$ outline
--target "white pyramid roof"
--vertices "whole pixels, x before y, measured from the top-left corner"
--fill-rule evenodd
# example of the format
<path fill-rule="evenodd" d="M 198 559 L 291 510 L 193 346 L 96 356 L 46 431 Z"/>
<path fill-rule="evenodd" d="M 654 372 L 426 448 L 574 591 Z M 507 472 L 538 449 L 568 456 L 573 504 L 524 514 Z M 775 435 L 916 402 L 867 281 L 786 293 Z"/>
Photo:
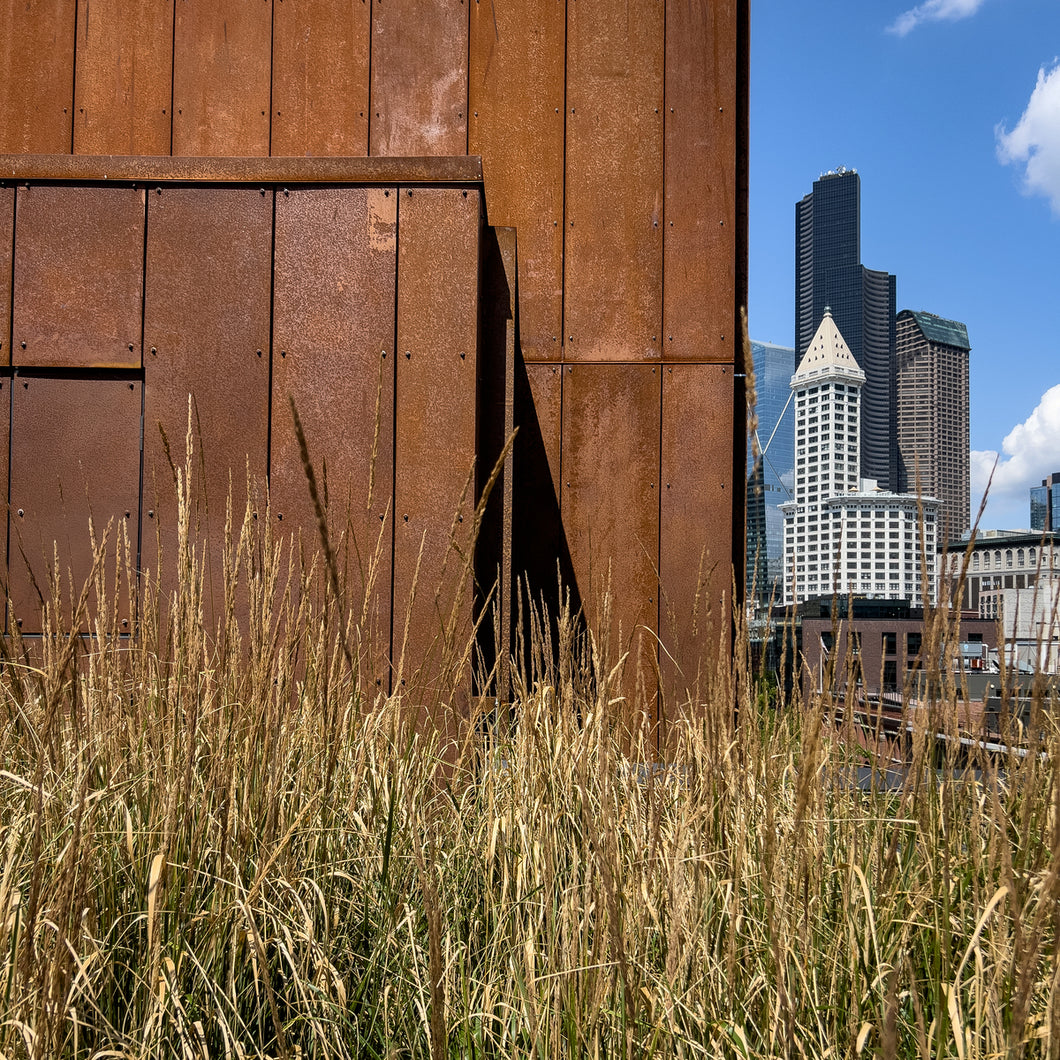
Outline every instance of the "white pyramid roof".
<path fill-rule="evenodd" d="M 791 387 L 801 386 L 812 380 L 816 381 L 825 376 L 839 376 L 849 382 L 865 383 L 865 375 L 847 346 L 832 317 L 830 309 L 826 307 L 822 321 L 807 349 L 791 381 Z"/>

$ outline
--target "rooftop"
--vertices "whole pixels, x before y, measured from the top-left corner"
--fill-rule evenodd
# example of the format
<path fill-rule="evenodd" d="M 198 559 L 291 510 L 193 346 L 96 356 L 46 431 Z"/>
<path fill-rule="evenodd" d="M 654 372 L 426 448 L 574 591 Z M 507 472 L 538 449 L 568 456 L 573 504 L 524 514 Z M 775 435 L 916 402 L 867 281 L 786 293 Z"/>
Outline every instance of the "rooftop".
<path fill-rule="evenodd" d="M 964 323 L 944 318 L 928 312 L 905 310 L 898 314 L 899 319 L 908 315 L 913 318 L 928 341 L 962 349 L 966 351 L 970 350 L 967 328 Z"/>

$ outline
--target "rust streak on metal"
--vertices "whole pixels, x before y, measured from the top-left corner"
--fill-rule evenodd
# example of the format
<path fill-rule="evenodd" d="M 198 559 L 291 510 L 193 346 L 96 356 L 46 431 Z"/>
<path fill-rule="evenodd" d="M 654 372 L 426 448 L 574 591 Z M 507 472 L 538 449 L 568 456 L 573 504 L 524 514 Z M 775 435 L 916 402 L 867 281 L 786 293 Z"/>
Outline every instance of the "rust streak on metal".
<path fill-rule="evenodd" d="M 178 183 L 311 184 L 315 183 L 354 184 L 433 184 L 448 183 L 473 184 L 482 182 L 482 160 L 476 156 L 300 158 L 171 157 L 39 155 L 17 155 L 0 155 L 0 179 L 23 181 Z"/>
<path fill-rule="evenodd" d="M 124 0 L 93 0 L 78 5 L 75 104 L 73 131 L 73 150 L 80 154 L 118 153 L 151 155 L 169 153 L 171 134 L 172 64 L 174 4 L 169 0 L 144 0 L 135 4 Z"/>
<path fill-rule="evenodd" d="M 176 8 L 173 68 L 173 154 L 260 156 L 269 154 L 269 116 L 271 73 L 272 0 L 213 0 L 209 3 L 177 3 Z"/>
<path fill-rule="evenodd" d="M 31 185 L 17 189 L 13 327 L 13 364 L 53 367 L 139 367 L 141 362 L 141 315 L 143 279 L 144 191 L 129 187 L 76 187 Z"/>
<path fill-rule="evenodd" d="M 318 547 L 316 525 L 289 406 L 292 398 L 305 432 L 309 454 L 326 508 L 330 541 L 346 573 L 347 606 L 366 619 L 360 666 L 376 691 L 388 692 L 389 673 L 393 495 L 394 331 L 397 224 L 397 188 L 305 188 L 276 200 L 273 377 L 270 490 L 275 533 L 300 533 L 309 553 Z"/>
<path fill-rule="evenodd" d="M 272 81 L 271 154 L 278 156 L 355 156 L 368 154 L 368 140 L 370 7 L 367 3 L 335 4 L 333 0 L 283 0 L 274 7 Z"/>
<path fill-rule="evenodd" d="M 429 156 L 463 154 L 467 149 L 467 67 L 469 18 L 466 4 L 446 0 L 390 0 L 372 7 L 372 44 L 370 154 L 386 156 L 401 154 Z"/>

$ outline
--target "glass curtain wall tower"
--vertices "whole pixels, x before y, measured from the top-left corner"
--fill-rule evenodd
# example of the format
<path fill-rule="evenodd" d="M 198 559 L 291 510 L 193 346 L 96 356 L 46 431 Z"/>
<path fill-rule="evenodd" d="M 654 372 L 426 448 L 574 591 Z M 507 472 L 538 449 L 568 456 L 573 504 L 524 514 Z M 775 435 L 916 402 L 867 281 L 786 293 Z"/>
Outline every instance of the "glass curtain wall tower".
<path fill-rule="evenodd" d="M 767 606 L 773 599 L 779 606 L 783 598 L 783 547 L 784 517 L 779 505 L 791 499 L 794 480 L 794 417 L 790 379 L 796 368 L 795 349 L 761 342 L 751 342 L 755 380 L 757 428 L 748 439 L 746 516 L 747 520 L 746 599 Z"/>
<path fill-rule="evenodd" d="M 876 479 L 884 488 L 898 489 L 898 468 L 893 361 L 895 346 L 896 283 L 893 274 L 868 269 L 861 264 L 860 227 L 860 178 L 856 171 L 843 168 L 823 175 L 814 183 L 812 192 L 796 203 L 795 262 L 796 282 L 795 315 L 796 350 L 799 358 L 805 353 L 828 307 L 866 379 L 862 399 L 861 477 Z"/>

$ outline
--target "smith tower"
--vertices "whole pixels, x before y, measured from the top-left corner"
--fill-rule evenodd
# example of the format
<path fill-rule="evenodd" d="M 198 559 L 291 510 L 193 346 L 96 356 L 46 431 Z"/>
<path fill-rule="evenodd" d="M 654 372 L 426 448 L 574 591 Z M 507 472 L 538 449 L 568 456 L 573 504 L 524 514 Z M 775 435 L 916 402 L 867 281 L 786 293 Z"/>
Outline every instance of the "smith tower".
<path fill-rule="evenodd" d="M 853 356 L 866 377 L 862 398 L 861 477 L 874 479 L 889 489 L 899 488 L 893 363 L 895 346 L 896 285 L 894 275 L 861 265 L 860 228 L 860 178 L 856 171 L 842 168 L 823 175 L 814 183 L 812 192 L 796 203 L 796 261 L 795 329 L 797 354 L 800 358 L 806 351 L 828 307 Z"/>

